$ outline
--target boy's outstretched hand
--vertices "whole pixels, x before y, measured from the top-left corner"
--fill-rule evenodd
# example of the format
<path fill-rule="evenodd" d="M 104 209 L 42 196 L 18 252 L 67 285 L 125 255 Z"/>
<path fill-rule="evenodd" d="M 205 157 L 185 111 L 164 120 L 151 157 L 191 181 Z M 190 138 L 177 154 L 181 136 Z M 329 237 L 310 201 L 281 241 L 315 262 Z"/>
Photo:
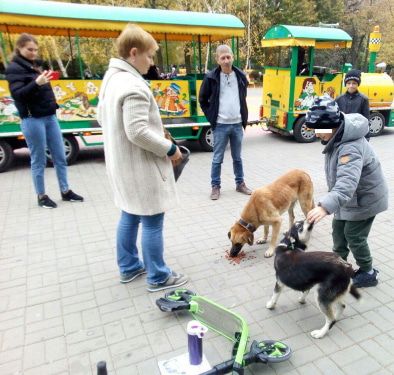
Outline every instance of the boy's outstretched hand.
<path fill-rule="evenodd" d="M 321 206 L 317 206 L 308 212 L 307 217 L 307 221 L 310 223 L 317 223 L 323 218 L 328 215 L 327 211 L 322 207 Z"/>

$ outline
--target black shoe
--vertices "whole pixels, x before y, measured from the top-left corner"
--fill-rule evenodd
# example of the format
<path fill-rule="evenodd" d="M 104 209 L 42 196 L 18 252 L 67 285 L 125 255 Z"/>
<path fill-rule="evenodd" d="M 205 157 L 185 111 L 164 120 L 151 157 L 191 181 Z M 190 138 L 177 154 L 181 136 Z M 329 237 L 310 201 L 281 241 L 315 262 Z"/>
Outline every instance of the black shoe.
<path fill-rule="evenodd" d="M 378 272 L 376 269 L 373 269 L 373 274 L 369 274 L 368 272 L 362 271 L 359 269 L 353 278 L 353 285 L 358 288 L 369 287 L 377 286 L 378 282 L 377 276 Z"/>
<path fill-rule="evenodd" d="M 56 206 L 58 205 L 47 196 L 49 195 L 44 195 L 40 198 L 39 196 L 38 199 L 38 205 L 41 207 L 50 209 L 58 207 Z"/>
<path fill-rule="evenodd" d="M 61 192 L 62 199 L 63 201 L 78 202 L 83 202 L 84 200 L 85 199 L 81 196 L 75 193 L 71 190 L 69 190 L 65 193 Z"/>

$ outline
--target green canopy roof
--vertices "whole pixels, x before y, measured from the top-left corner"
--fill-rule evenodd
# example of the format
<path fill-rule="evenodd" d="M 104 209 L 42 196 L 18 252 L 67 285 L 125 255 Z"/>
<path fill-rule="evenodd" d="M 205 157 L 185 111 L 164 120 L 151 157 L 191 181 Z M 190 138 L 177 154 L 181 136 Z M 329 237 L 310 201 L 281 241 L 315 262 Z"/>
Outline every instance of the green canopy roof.
<path fill-rule="evenodd" d="M 352 41 L 351 36 L 343 30 L 335 28 L 317 27 L 304 26 L 284 25 L 277 25 L 270 28 L 267 32 L 263 38 L 263 40 L 278 39 L 290 38 L 311 39 L 319 41 Z"/>
<path fill-rule="evenodd" d="M 244 32 L 244 25 L 241 20 L 232 15 L 226 14 L 207 13 L 151 9 L 94 5 L 70 3 L 62 3 L 53 1 L 21 0 L 0 0 L 0 31 L 20 32 L 21 27 L 37 27 L 36 34 L 41 33 L 44 28 L 59 29 L 67 29 L 67 34 L 72 30 L 110 30 L 120 32 L 128 22 L 139 24 L 147 31 L 155 33 L 168 33 L 194 35 L 215 35 L 216 30 L 220 38 L 232 36 L 242 36 Z M 55 35 L 61 35 L 58 31 Z M 44 34 L 49 34 L 49 30 Z M 33 33 L 33 31 L 25 30 Z"/>

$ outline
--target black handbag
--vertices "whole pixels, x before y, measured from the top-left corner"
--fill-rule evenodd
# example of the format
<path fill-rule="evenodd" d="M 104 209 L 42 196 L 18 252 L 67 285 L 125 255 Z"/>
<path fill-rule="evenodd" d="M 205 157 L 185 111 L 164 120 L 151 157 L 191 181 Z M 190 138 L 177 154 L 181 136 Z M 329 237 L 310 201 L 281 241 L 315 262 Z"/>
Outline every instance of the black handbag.
<path fill-rule="evenodd" d="M 172 161 L 174 173 L 175 181 L 177 181 L 181 174 L 186 164 L 189 162 L 190 150 L 184 146 L 178 146 L 181 152 L 182 156 L 181 158 L 175 161 Z"/>
<path fill-rule="evenodd" d="M 164 129 L 165 137 L 166 138 L 170 140 L 179 148 L 182 155 L 181 159 L 175 160 L 171 160 L 173 167 L 174 174 L 175 180 L 176 181 L 178 180 L 186 164 L 188 163 L 190 154 L 190 150 L 184 146 L 179 146 L 176 141 L 172 136 L 167 129 Z"/>

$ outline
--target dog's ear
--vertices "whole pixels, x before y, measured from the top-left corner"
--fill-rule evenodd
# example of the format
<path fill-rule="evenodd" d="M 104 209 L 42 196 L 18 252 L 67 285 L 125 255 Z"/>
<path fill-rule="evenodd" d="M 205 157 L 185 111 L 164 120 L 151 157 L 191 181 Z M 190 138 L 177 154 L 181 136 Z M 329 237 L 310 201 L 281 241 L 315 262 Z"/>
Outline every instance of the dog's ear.
<path fill-rule="evenodd" d="M 247 242 L 251 247 L 253 245 L 254 241 L 254 237 L 253 233 L 251 233 L 248 235 Z"/>
<path fill-rule="evenodd" d="M 228 238 L 231 239 L 231 232 L 229 230 L 228 234 Z"/>

